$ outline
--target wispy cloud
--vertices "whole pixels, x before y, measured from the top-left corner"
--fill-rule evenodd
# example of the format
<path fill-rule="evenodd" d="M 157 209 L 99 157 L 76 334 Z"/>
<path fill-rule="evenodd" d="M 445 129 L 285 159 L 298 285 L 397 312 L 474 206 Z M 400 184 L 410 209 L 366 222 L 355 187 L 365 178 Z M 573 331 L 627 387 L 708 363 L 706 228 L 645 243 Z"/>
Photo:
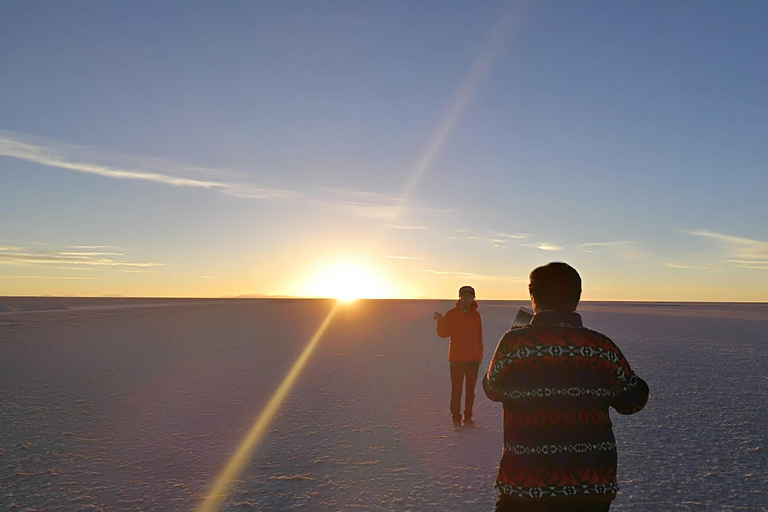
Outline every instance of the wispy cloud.
<path fill-rule="evenodd" d="M 314 204 L 357 216 L 392 221 L 401 216 L 406 206 L 404 199 L 387 194 L 341 188 L 322 187 L 312 194 Z M 454 211 L 453 209 L 437 208 L 427 205 L 410 202 L 407 206 L 408 210 L 424 213 L 433 213 L 446 214 Z M 418 230 L 429 229 L 425 226 L 392 225 L 393 229 Z"/>
<path fill-rule="evenodd" d="M 449 277 L 464 277 L 479 280 L 489 280 L 497 282 L 512 282 L 516 283 L 521 282 L 527 282 L 527 278 L 509 276 L 487 275 L 467 272 L 447 271 L 442 271 L 430 269 L 420 269 L 420 271 L 440 276 Z"/>
<path fill-rule="evenodd" d="M 633 244 L 637 242 L 633 241 L 611 241 L 609 242 L 600 242 L 588 243 L 580 244 L 580 247 L 596 247 L 615 246 L 627 244 Z"/>
<path fill-rule="evenodd" d="M 668 262 L 663 265 L 669 268 L 677 269 L 692 270 L 702 270 L 710 272 L 721 272 L 723 269 L 716 267 L 709 266 L 703 265 L 693 265 L 673 263 Z"/>
<path fill-rule="evenodd" d="M 744 268 L 762 270 L 768 270 L 768 260 L 746 260 L 728 259 L 727 262 L 736 264 L 737 267 Z"/>
<path fill-rule="evenodd" d="M 113 246 L 97 245 L 70 245 L 69 248 L 72 249 L 84 250 L 99 249 L 105 249 L 122 250 L 121 248 Z"/>
<path fill-rule="evenodd" d="M 68 279 L 91 280 L 101 279 L 100 278 L 91 276 L 68 276 L 46 275 L 0 275 L 0 279 Z"/>
<path fill-rule="evenodd" d="M 357 216 L 378 219 L 392 219 L 396 218 L 401 210 L 399 206 L 388 204 L 379 204 L 349 201 L 342 201 L 336 202 L 324 200 L 317 200 L 316 204 L 326 207 L 331 208 Z"/>
<path fill-rule="evenodd" d="M 119 253 L 85 252 L 39 250 L 33 250 L 16 247 L 0 247 L 0 263 L 13 264 L 56 265 L 68 265 L 72 267 L 131 268 L 138 269 L 165 266 L 161 263 L 149 262 L 136 262 L 121 260 L 113 257 L 123 255 Z"/>
<path fill-rule="evenodd" d="M 391 229 L 406 230 L 427 230 L 428 228 L 429 227 L 418 225 L 414 226 L 400 225 L 394 225 L 390 226 Z"/>
<path fill-rule="evenodd" d="M 540 243 L 536 244 L 521 244 L 521 246 L 537 248 L 538 249 L 546 251 L 561 251 L 564 249 L 561 246 L 549 243 Z"/>
<path fill-rule="evenodd" d="M 402 255 L 386 255 L 386 257 L 391 259 L 406 260 L 421 260 L 425 258 L 421 257 L 417 257 Z"/>
<path fill-rule="evenodd" d="M 54 168 L 118 179 L 147 181 L 170 186 L 200 188 L 214 190 L 236 197 L 263 199 L 278 199 L 300 196 L 298 191 L 266 187 L 246 182 L 239 182 L 235 180 L 240 174 L 225 170 L 193 166 L 174 161 L 148 157 L 129 155 L 89 146 L 80 146 L 46 138 L 0 130 L 0 156 L 15 158 Z"/>
<path fill-rule="evenodd" d="M 530 236 L 526 234 L 511 234 L 495 231 L 491 231 L 479 233 L 473 233 L 470 230 L 461 228 L 454 231 L 462 235 L 461 237 L 448 236 L 448 239 L 455 240 L 463 239 L 466 240 L 483 242 L 494 248 L 499 248 L 505 246 L 513 240 L 524 239 Z"/>
<path fill-rule="evenodd" d="M 174 273 L 173 274 L 173 275 L 203 279 L 210 280 L 214 280 L 222 276 L 218 275 L 212 275 L 196 274 Z"/>
<path fill-rule="evenodd" d="M 433 274 L 451 276 L 475 277 L 479 275 L 477 274 L 464 272 L 446 271 L 442 271 L 427 269 L 420 269 L 420 271 Z"/>
<path fill-rule="evenodd" d="M 763 241 L 729 235 L 708 231 L 684 231 L 688 234 L 711 239 L 721 243 L 723 248 L 731 257 L 730 262 L 741 264 L 753 263 L 759 266 L 764 265 L 768 265 L 768 243 Z"/>
<path fill-rule="evenodd" d="M 529 237 L 531 235 L 519 233 L 517 234 L 511 234 L 498 232 L 497 231 L 496 236 L 500 238 L 513 239 L 525 239 Z"/>
<path fill-rule="evenodd" d="M 116 179 L 145 181 L 167 186 L 210 190 L 239 198 L 269 200 L 282 200 L 302 198 L 322 207 L 331 208 L 357 216 L 379 219 L 394 219 L 400 215 L 406 205 L 402 198 L 375 192 L 323 187 L 313 189 L 279 188 L 253 182 L 246 173 L 225 169 L 196 166 L 166 159 L 126 154 L 102 148 L 73 144 L 53 139 L 0 130 L 0 156 L 14 158 L 53 168 Z M 444 213 L 456 211 L 453 209 L 436 208 L 408 203 L 409 210 Z M 398 229 L 426 229 L 422 226 L 398 226 Z M 104 247 L 89 246 L 82 249 L 99 249 Z"/>
<path fill-rule="evenodd" d="M 74 252 L 64 251 L 57 254 L 67 256 L 122 256 L 122 253 L 102 252 Z"/>
<path fill-rule="evenodd" d="M 586 252 L 594 253 L 599 251 L 604 248 L 608 249 L 620 257 L 632 260 L 640 260 L 645 258 L 646 254 L 638 248 L 639 242 L 635 241 L 609 241 L 607 242 L 596 242 L 580 244 L 580 247 Z"/>

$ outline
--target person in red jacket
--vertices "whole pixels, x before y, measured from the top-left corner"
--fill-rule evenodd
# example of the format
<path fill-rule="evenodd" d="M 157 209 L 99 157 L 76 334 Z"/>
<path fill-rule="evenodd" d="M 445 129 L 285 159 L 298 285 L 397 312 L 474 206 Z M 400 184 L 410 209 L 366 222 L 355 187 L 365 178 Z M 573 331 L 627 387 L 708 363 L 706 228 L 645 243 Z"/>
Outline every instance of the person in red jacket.
<path fill-rule="evenodd" d="M 449 358 L 451 386 L 450 410 L 453 420 L 454 430 L 461 430 L 462 426 L 461 401 L 462 387 L 466 381 L 465 407 L 463 419 L 463 427 L 475 427 L 476 425 L 472 418 L 472 411 L 479 368 L 483 355 L 483 338 L 481 318 L 477 310 L 478 306 L 475 300 L 475 289 L 470 286 L 462 286 L 459 290 L 459 300 L 454 308 L 448 311 L 444 317 L 438 310 L 434 316 L 436 323 L 436 330 L 439 337 L 446 338 L 450 337 L 449 348 Z"/>

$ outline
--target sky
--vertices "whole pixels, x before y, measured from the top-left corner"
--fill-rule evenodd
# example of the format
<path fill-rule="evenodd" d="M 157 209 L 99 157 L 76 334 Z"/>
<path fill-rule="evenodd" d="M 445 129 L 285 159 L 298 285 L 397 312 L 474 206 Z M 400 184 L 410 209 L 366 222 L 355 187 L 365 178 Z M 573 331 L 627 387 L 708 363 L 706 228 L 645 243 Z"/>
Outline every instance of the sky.
<path fill-rule="evenodd" d="M 384 298 L 453 298 L 462 284 L 474 285 L 478 299 L 527 299 L 527 274 L 548 261 L 567 261 L 583 275 L 583 300 L 768 302 L 768 64 L 768 2 L 352 1 L 292 2 L 0 2 L 0 295 L 217 297 L 243 295 L 338 296 L 339 292 Z"/>

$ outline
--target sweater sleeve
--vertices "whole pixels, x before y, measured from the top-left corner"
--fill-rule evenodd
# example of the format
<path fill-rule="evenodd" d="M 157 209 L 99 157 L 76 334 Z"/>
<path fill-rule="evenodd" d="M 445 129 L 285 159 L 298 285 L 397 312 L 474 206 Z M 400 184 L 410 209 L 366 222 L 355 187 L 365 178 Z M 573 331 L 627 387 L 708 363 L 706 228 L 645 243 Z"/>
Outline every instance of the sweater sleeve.
<path fill-rule="evenodd" d="M 507 332 L 499 342 L 490 364 L 488 371 L 482 380 L 482 384 L 485 395 L 491 400 L 497 402 L 504 402 L 504 396 L 502 392 L 504 376 L 511 370 L 509 359 L 507 356 L 511 349 L 514 336 L 511 332 Z"/>
<path fill-rule="evenodd" d="M 620 355 L 617 369 L 614 376 L 614 380 L 616 388 L 616 394 L 609 404 L 619 413 L 626 415 L 633 414 L 643 409 L 649 398 L 649 387 L 644 380 L 634 373 L 625 357 L 619 352 Z"/>

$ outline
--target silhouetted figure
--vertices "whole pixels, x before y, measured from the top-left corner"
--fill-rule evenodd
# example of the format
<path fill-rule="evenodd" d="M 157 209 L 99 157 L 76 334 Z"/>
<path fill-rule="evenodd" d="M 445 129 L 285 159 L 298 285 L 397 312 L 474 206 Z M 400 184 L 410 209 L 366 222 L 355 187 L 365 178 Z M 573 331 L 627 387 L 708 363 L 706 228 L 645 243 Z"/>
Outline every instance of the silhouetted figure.
<path fill-rule="evenodd" d="M 444 317 L 438 310 L 434 316 L 437 334 L 442 338 L 450 337 L 449 348 L 449 357 L 451 388 L 450 410 L 453 422 L 454 430 L 461 430 L 462 426 L 467 427 L 474 427 L 475 423 L 472 418 L 472 411 L 479 368 L 483 356 L 482 333 L 482 324 L 480 315 L 477 311 L 478 306 L 475 300 L 475 290 L 470 286 L 462 286 L 459 291 L 459 300 L 454 308 L 448 311 Z M 461 404 L 462 388 L 466 381 L 466 393 L 464 415 L 462 424 Z"/>
<path fill-rule="evenodd" d="M 482 385 L 489 400 L 503 402 L 504 449 L 495 485 L 500 491 L 496 511 L 578 511 L 589 512 L 608 511 L 617 491 L 617 450 L 609 413 L 609 406 L 622 414 L 632 414 L 642 409 L 649 398 L 649 387 L 632 370 L 618 347 L 606 336 L 583 327 L 580 315 L 575 312 L 581 293 L 581 279 L 577 271 L 565 263 L 554 262 L 531 271 L 529 289 L 535 314 L 529 325 L 509 331 L 501 338 Z"/>

